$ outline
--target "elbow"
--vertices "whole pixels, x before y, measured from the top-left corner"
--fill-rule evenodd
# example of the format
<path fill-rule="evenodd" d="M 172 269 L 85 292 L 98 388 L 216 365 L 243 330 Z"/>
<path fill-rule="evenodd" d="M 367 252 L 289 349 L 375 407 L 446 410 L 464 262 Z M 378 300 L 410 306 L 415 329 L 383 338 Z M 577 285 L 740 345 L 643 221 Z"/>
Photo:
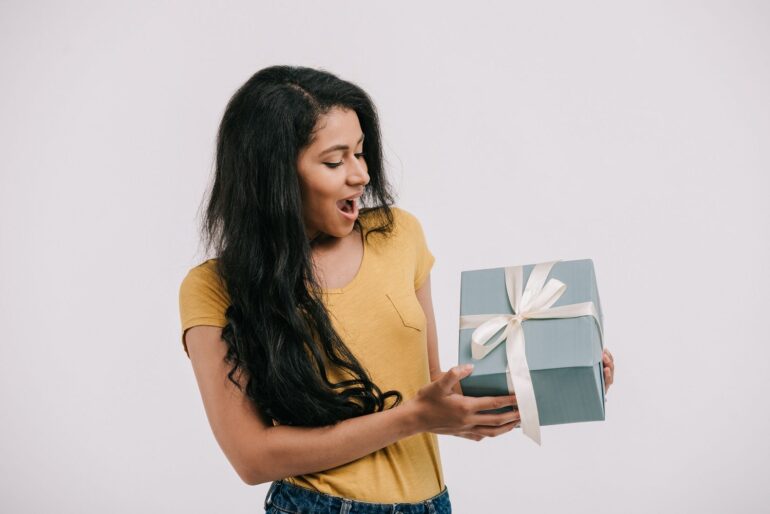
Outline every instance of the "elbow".
<path fill-rule="evenodd" d="M 268 476 L 264 475 L 247 475 L 249 476 L 239 475 L 244 483 L 250 486 L 254 486 L 262 484 L 269 484 L 276 480 L 281 480 L 277 477 Z"/>
<path fill-rule="evenodd" d="M 258 485 L 261 483 L 256 475 L 250 474 L 249 472 L 240 470 L 235 470 L 244 484 L 251 486 Z"/>
<path fill-rule="evenodd" d="M 248 485 L 253 486 L 259 485 L 265 483 L 269 483 L 280 478 L 276 476 L 275 472 L 267 466 L 257 465 L 259 466 L 242 466 L 240 469 L 236 468 L 236 471 L 243 482 Z"/>
<path fill-rule="evenodd" d="M 270 482 L 274 480 L 275 470 L 271 469 L 270 462 L 275 462 L 268 450 L 268 440 L 261 440 L 256 447 L 253 445 L 243 445 L 228 452 L 225 452 L 232 467 L 244 484 L 252 486 Z"/>
<path fill-rule="evenodd" d="M 251 467 L 244 463 L 235 462 L 231 459 L 228 459 L 230 462 L 232 468 L 236 473 L 243 483 L 247 485 L 258 485 L 258 481 L 259 477 L 257 475 Z"/>
<path fill-rule="evenodd" d="M 244 483 L 250 486 L 254 486 L 266 483 L 273 481 L 265 475 L 257 472 L 253 470 L 236 470 L 239 476 Z"/>
<path fill-rule="evenodd" d="M 253 447 L 247 452 L 248 458 L 234 460 L 233 464 L 237 463 L 240 465 L 234 466 L 239 476 L 244 483 L 248 485 L 255 485 L 266 484 L 292 475 L 291 470 L 287 469 L 285 465 L 287 459 L 285 455 L 273 445 L 274 439 L 269 437 L 265 437 L 259 443 L 257 447 Z"/>
<path fill-rule="evenodd" d="M 240 458 L 234 458 L 231 462 L 237 473 L 241 479 L 245 484 L 253 486 L 271 482 L 283 478 L 287 471 L 280 463 L 285 463 L 286 459 L 275 451 L 271 446 L 271 438 L 265 438 L 259 443 L 259 447 L 250 451 L 238 453 Z"/>

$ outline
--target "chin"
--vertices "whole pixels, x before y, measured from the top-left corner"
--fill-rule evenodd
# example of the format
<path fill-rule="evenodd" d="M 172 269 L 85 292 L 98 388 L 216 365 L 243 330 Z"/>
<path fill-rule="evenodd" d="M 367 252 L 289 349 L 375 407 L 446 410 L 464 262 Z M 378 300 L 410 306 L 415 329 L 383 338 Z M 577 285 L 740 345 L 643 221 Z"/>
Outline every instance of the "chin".
<path fill-rule="evenodd" d="M 355 225 L 356 220 L 342 219 L 338 219 L 336 223 L 334 224 L 336 229 L 335 231 L 339 236 L 340 237 L 348 235 L 354 229 Z"/>
<path fill-rule="evenodd" d="M 343 228 L 345 227 L 340 228 L 338 224 L 338 226 L 330 228 L 323 228 L 319 229 L 320 233 L 323 234 L 322 238 L 326 238 L 330 237 L 337 238 L 342 238 L 348 236 L 352 232 L 353 226 L 349 229 Z"/>
<path fill-rule="evenodd" d="M 327 218 L 326 223 L 318 228 L 319 231 L 329 237 L 343 238 L 351 234 L 355 227 L 355 222 L 358 218 L 355 220 L 350 220 L 342 218 L 335 211 L 334 216 L 335 218 L 333 222 Z"/>
<path fill-rule="evenodd" d="M 336 234 L 333 234 L 337 237 L 345 237 L 349 235 L 353 230 L 355 226 L 354 224 L 351 224 L 349 228 L 343 228 L 339 230 Z"/>

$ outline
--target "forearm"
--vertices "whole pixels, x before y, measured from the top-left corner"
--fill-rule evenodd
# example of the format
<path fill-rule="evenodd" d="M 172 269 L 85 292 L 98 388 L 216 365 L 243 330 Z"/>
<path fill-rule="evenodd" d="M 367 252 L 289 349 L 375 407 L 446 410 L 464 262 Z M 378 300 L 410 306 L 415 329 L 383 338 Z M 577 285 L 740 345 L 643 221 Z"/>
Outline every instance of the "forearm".
<path fill-rule="evenodd" d="M 254 455 L 259 455 L 258 460 L 253 466 L 254 472 L 253 484 L 263 483 L 287 477 L 326 470 L 345 464 L 383 448 L 397 441 L 421 432 L 420 423 L 412 404 L 408 402 L 393 408 L 371 414 L 343 420 L 334 425 L 322 427 L 303 427 L 280 425 L 267 428 L 265 437 L 260 441 L 261 448 L 255 448 Z"/>

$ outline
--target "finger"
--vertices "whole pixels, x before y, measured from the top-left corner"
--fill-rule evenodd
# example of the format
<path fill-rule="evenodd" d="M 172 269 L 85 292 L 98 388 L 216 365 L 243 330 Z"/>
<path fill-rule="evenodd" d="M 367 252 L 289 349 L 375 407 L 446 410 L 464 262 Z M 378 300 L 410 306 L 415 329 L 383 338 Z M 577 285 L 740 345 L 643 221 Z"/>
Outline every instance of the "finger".
<path fill-rule="evenodd" d="M 604 359 L 606 362 L 607 360 L 612 363 L 614 363 L 614 358 L 607 348 L 603 349 Z"/>
<path fill-rule="evenodd" d="M 468 423 L 473 425 L 490 426 L 501 426 L 513 422 L 517 422 L 521 420 L 519 411 L 509 411 L 502 413 L 476 413 L 468 418 Z"/>
<path fill-rule="evenodd" d="M 519 423 L 518 421 L 513 421 L 501 426 L 490 426 L 478 425 L 472 428 L 474 433 L 481 434 L 486 436 L 493 437 L 510 431 L 517 427 Z"/>
<path fill-rule="evenodd" d="M 467 438 L 466 439 L 478 440 L 484 437 L 485 436 L 478 435 L 471 432 L 458 432 L 460 433 L 456 433 L 450 434 L 457 437 Z"/>
<path fill-rule="evenodd" d="M 614 374 L 611 369 L 607 368 L 604 371 L 605 378 L 605 382 L 611 384 L 613 384 L 612 383 L 614 379 Z"/>
<path fill-rule="evenodd" d="M 479 441 L 485 438 L 486 436 L 478 434 L 475 434 L 471 432 L 464 432 L 462 433 L 454 434 L 454 435 L 468 439 L 476 441 Z"/>
<path fill-rule="evenodd" d="M 437 381 L 442 389 L 448 394 L 453 392 L 454 387 L 459 384 L 459 381 L 472 373 L 473 365 L 467 365 L 463 366 L 455 366 L 441 376 Z"/>
<path fill-rule="evenodd" d="M 614 372 L 614 362 L 605 356 L 605 359 L 602 364 L 603 364 L 603 368 L 605 371 L 609 369 L 613 374 Z"/>
<path fill-rule="evenodd" d="M 517 408 L 516 394 L 511 395 L 496 396 L 474 397 L 468 397 L 472 411 L 476 412 L 495 409 L 508 406 L 514 406 Z"/>

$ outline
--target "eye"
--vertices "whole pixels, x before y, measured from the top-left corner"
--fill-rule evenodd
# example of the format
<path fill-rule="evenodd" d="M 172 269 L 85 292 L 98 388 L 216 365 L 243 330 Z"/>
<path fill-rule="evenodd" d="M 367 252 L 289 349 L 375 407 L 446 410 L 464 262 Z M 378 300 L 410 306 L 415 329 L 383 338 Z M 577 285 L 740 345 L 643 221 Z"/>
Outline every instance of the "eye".
<path fill-rule="evenodd" d="M 337 167 L 343 164 L 344 162 L 345 161 L 341 161 L 336 163 L 332 163 L 324 162 L 323 164 L 332 169 Z M 361 153 L 353 154 L 358 158 L 364 157 L 365 153 L 366 152 L 359 152 Z"/>

